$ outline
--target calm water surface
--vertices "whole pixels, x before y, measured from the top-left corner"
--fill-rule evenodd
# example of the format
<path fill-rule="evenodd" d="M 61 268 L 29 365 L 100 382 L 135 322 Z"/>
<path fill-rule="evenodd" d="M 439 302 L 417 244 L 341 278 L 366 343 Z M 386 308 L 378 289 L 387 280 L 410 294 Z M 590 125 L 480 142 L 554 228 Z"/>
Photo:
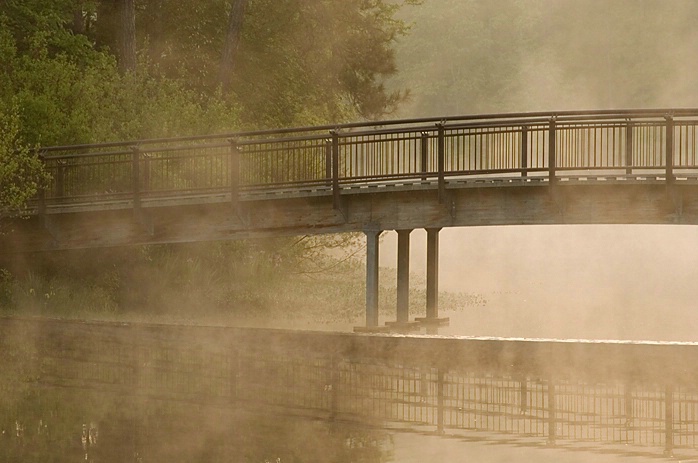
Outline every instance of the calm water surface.
<path fill-rule="evenodd" d="M 253 462 L 257 463 L 310 462 L 420 463 L 425 462 L 620 462 L 669 461 L 652 449 L 573 445 L 546 446 L 540 439 L 529 440 L 499 434 L 470 432 L 440 436 L 428 430 L 421 431 L 367 426 L 269 413 L 262 410 L 245 411 L 136 397 L 121 397 L 105 393 L 49 388 L 4 391 L 0 405 L 0 462 L 100 462 L 104 463 L 139 462 Z M 679 456 L 670 461 L 692 461 Z"/>

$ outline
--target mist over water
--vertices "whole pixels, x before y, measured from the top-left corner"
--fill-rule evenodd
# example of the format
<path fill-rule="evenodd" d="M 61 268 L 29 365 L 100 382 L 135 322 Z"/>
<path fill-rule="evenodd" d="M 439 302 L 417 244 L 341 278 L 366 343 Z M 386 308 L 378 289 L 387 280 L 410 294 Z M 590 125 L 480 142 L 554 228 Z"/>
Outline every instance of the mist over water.
<path fill-rule="evenodd" d="M 406 9 L 403 14 L 415 23 L 411 34 L 399 43 L 400 74 L 390 84 L 411 89 L 412 97 L 394 117 L 419 117 L 496 112 L 698 106 L 698 33 L 693 25 L 698 17 L 698 2 L 671 0 L 598 0 L 582 2 L 567 0 L 426 0 L 422 7 Z M 440 231 L 440 291 L 464 296 L 462 305 L 440 311 L 440 316 L 450 317 L 450 326 L 439 328 L 440 335 L 581 339 L 698 341 L 698 283 L 698 226 L 563 225 L 451 228 Z M 25 416 L 37 443 L 50 441 L 37 425 L 46 415 L 65 416 L 65 440 L 71 461 L 83 460 L 89 446 L 80 441 L 83 423 L 90 427 L 90 416 L 99 415 L 101 448 L 94 449 L 99 461 L 140 461 L 131 449 L 137 447 L 157 461 L 336 461 L 416 462 L 435 461 L 476 461 L 611 462 L 658 461 L 658 455 L 620 456 L 611 452 L 547 447 L 543 441 L 508 440 L 499 435 L 473 432 L 468 435 L 441 437 L 432 432 L 401 432 L 258 415 L 240 417 L 191 404 L 130 403 L 114 399 L 120 406 L 107 410 L 103 394 L 89 399 L 79 390 L 31 392 L 17 400 L 9 392 L 15 385 L 0 390 L 11 404 L 0 403 L 0 454 L 25 457 L 38 449 L 24 446 L 17 419 Z M 236 321 L 237 325 L 347 332 L 365 319 L 331 321 L 297 315 L 291 306 L 285 319 L 250 318 Z M 416 229 L 411 236 L 412 287 L 416 289 L 425 269 L 426 232 Z M 385 232 L 380 249 L 381 270 L 396 268 L 396 233 Z M 130 454 L 106 453 L 121 438 Z M 381 313 L 380 323 L 395 318 L 394 308 Z M 245 450 L 248 460 L 228 458 Z M 324 394 L 332 391 L 325 386 L 314 394 Z M 47 406 L 52 394 L 63 395 Z M 388 284 L 381 292 L 396 290 Z"/>
<path fill-rule="evenodd" d="M 440 231 L 440 291 L 479 295 L 484 302 L 480 305 L 464 305 L 459 309 L 439 313 L 452 319 L 450 326 L 439 330 L 439 334 L 512 337 L 696 341 L 695 327 L 698 319 L 694 306 L 698 296 L 698 268 L 691 244 L 695 242 L 698 232 L 692 226 L 673 226 L 562 225 L 453 228 Z M 411 271 L 416 274 L 425 273 L 426 234 L 422 229 L 411 233 Z M 396 233 L 385 233 L 381 249 L 381 264 L 394 268 L 396 260 Z"/>

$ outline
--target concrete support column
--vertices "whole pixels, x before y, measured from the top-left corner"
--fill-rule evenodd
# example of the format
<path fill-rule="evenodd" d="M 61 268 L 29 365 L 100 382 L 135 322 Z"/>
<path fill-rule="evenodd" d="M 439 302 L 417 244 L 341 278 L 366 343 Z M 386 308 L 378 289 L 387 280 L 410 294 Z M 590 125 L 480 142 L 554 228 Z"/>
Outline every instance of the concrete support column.
<path fill-rule="evenodd" d="M 379 239 L 381 231 L 372 231 L 365 231 L 366 237 L 366 327 L 378 327 L 378 307 L 379 285 Z"/>
<path fill-rule="evenodd" d="M 410 234 L 412 230 L 397 230 L 398 238 L 397 278 L 397 324 L 406 324 L 409 320 L 409 273 L 410 251 Z"/>
<path fill-rule="evenodd" d="M 438 288 L 439 266 L 439 234 L 440 228 L 426 229 L 427 233 L 427 246 L 426 279 L 426 315 L 427 319 L 438 319 Z"/>
<path fill-rule="evenodd" d="M 427 228 L 427 245 L 426 268 L 426 317 L 415 317 L 415 321 L 419 322 L 426 326 L 427 330 L 427 334 L 438 334 L 438 327 L 449 325 L 449 318 L 439 318 L 438 295 L 439 283 L 438 285 L 439 273 L 439 233 L 442 228 Z"/>

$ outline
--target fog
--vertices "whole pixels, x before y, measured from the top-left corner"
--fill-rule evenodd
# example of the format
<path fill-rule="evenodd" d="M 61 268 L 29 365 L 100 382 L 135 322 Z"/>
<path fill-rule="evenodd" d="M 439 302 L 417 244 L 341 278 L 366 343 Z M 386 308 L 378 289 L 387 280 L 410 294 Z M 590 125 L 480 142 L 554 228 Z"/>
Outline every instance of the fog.
<path fill-rule="evenodd" d="M 566 110 L 698 107 L 698 30 L 693 26 L 698 15 L 698 3 L 685 1 L 632 0 L 592 1 L 543 0 L 482 2 L 473 0 L 426 2 L 422 10 L 406 10 L 404 14 L 414 21 L 411 33 L 398 44 L 398 55 L 401 71 L 392 84 L 412 88 L 411 100 L 401 108 L 398 117 Z M 440 239 L 440 290 L 483 295 L 486 306 L 448 314 L 453 324 L 443 332 L 474 335 L 533 336 L 561 338 L 697 340 L 692 328 L 695 324 L 697 237 L 698 231 L 689 226 L 515 226 L 441 230 Z M 424 272 L 425 232 L 416 230 L 412 235 L 413 272 Z M 396 234 L 388 233 L 383 240 L 381 264 L 395 268 Z"/>
<path fill-rule="evenodd" d="M 425 0 L 421 7 L 404 9 L 403 16 L 414 23 L 412 33 L 398 43 L 399 74 L 389 85 L 411 90 L 411 98 L 393 117 L 413 117 L 526 111 L 698 106 L 698 30 L 692 26 L 698 15 L 698 2 L 671 0 Z M 546 445 L 542 437 L 531 443 L 466 429 L 461 436 L 438 437 L 434 431 L 387 434 L 382 431 L 343 430 L 331 420 L 287 424 L 275 417 L 257 421 L 236 417 L 234 426 L 197 403 L 197 383 L 212 366 L 222 369 L 203 379 L 225 390 L 223 405 L 264 397 L 272 386 L 282 390 L 287 380 L 292 399 L 318 398 L 333 407 L 341 379 L 350 385 L 366 359 L 350 348 L 342 366 L 319 342 L 302 355 L 291 348 L 260 355 L 276 336 L 282 340 L 299 334 L 267 333 L 266 338 L 246 339 L 239 351 L 210 340 L 197 346 L 175 329 L 167 346 L 151 334 L 164 328 L 143 328 L 143 344 L 99 344 L 79 341 L 89 331 L 76 327 L 75 347 L 59 354 L 44 346 L 47 365 L 69 364 L 67 378 L 46 376 L 61 386 L 103 388 L 107 377 L 122 389 L 144 383 L 154 397 L 167 387 L 190 394 L 177 399 L 188 407 L 186 413 L 146 409 L 130 404 L 114 412 L 101 412 L 103 397 L 86 402 L 84 394 L 73 403 L 57 395 L 56 401 L 80 416 L 65 420 L 66 445 L 78 457 L 87 456 L 85 440 L 80 447 L 80 424 L 93 415 L 102 420 L 104 442 L 122 432 L 137 447 L 136 427 L 153 441 L 137 442 L 157 456 L 154 436 L 164 441 L 162 448 L 173 454 L 181 446 L 201 454 L 200 461 L 225 461 L 248 441 L 250 461 L 281 461 L 278 455 L 299 455 L 298 461 L 315 461 L 307 441 L 333 444 L 329 455 L 348 454 L 336 461 L 514 461 L 647 461 L 646 455 L 620 457 L 604 450 L 595 454 Z M 440 231 L 440 291 L 462 296 L 462 304 L 439 313 L 452 321 L 438 333 L 452 335 L 573 339 L 604 339 L 698 341 L 694 328 L 698 323 L 698 227 L 646 225 L 550 225 L 450 228 Z M 415 371 L 405 367 L 416 355 L 412 352 L 392 364 L 376 363 L 362 378 L 371 397 L 351 400 L 364 404 L 400 391 L 410 401 L 419 382 L 436 396 L 450 393 L 452 413 L 460 413 L 473 403 L 465 390 L 485 396 L 482 415 L 498 415 L 487 396 L 526 401 L 511 371 L 501 379 L 489 372 L 462 370 L 463 378 L 444 384 L 444 371 L 431 366 Z M 632 417 L 632 411 L 664 407 L 665 392 L 659 388 L 633 400 L 631 388 L 590 393 L 588 382 L 576 394 L 571 382 L 568 402 L 620 404 L 625 408 L 608 419 Z M 39 423 L 34 442 L 50 442 L 41 431 L 53 391 L 44 392 L 44 409 L 34 403 L 34 394 L 26 393 L 26 412 L 20 399 L 4 408 L 2 431 L 14 429 L 13 444 L 22 457 L 31 450 L 17 416 L 24 416 L 29 429 Z M 177 254 L 166 261 L 183 282 L 205 280 L 211 260 L 184 259 Z M 352 326 L 301 319 L 291 307 L 283 308 L 289 319 L 276 318 L 263 326 L 349 331 Z M 411 236 L 411 271 L 414 290 L 425 274 L 426 232 L 416 229 Z M 379 262 L 386 276 L 396 267 L 396 232 L 383 233 Z M 541 405 L 553 382 L 524 370 L 522 383 L 539 388 Z M 17 379 L 6 374 L 5 392 L 26 384 L 23 362 L 17 362 Z M 206 324 L 202 313 L 187 305 L 187 323 Z M 379 456 L 369 460 L 357 443 L 359 435 Z M 248 369 L 229 371 L 248 348 Z M 180 432 L 167 440 L 161 416 Z M 151 286 L 156 269 L 143 268 L 142 281 Z M 274 262 L 264 269 L 259 287 L 268 285 Z M 247 395 L 237 400 L 238 383 L 249 379 Z M 167 374 L 139 375 L 139 368 L 157 370 L 165 365 Z M 697 401 L 691 396 L 683 409 L 695 414 Z M 189 421 L 188 417 L 216 417 L 216 423 Z M 234 281 L 236 273 L 225 273 L 213 282 Z M 518 422 L 524 412 L 517 408 L 506 417 Z M 630 420 L 606 425 L 614 429 L 633 425 Z M 397 336 L 384 338 L 385 345 L 399 345 Z M 362 338 L 369 350 L 379 336 Z M 221 449 L 217 459 L 206 453 L 210 448 Z M 162 289 L 174 293 L 174 277 Z M 141 461 L 134 455 L 112 461 Z M 50 418 L 60 425 L 61 413 L 54 412 Z M 661 446 L 649 452 L 654 460 L 661 451 Z M 192 441 L 197 427 L 206 431 Z M 239 251 L 238 259 L 248 259 L 248 253 Z M 662 420 L 648 413 L 647 422 Z M 35 335 L 50 342 L 55 336 Z M 170 302 L 186 306 L 189 299 Z M 446 371 L 455 377 L 460 370 Z M 378 371 L 388 379 L 379 381 Z"/>
<path fill-rule="evenodd" d="M 439 314 L 451 318 L 451 326 L 440 330 L 443 334 L 525 337 L 696 341 L 694 326 L 698 321 L 694 308 L 698 290 L 694 283 L 698 277 L 695 254 L 690 247 L 698 237 L 698 231 L 689 226 L 625 226 L 595 225 L 581 226 L 560 225 L 454 228 L 440 231 L 440 291 L 478 295 L 486 302 L 478 306 L 467 305 Z M 411 233 L 411 271 L 416 275 L 425 273 L 426 234 L 422 229 Z M 381 264 L 393 268 L 396 261 L 396 232 L 385 233 L 381 249 Z"/>
<path fill-rule="evenodd" d="M 397 115 L 401 117 L 418 117 L 462 114 L 614 108 L 691 107 L 698 105 L 698 96 L 694 90 L 698 81 L 696 57 L 698 50 L 698 33 L 693 25 L 698 13 L 696 2 L 674 0 L 595 0 L 582 2 L 567 0 L 431 1 L 427 0 L 421 9 L 404 9 L 403 14 L 413 24 L 410 34 L 399 41 L 397 50 L 400 73 L 390 82 L 393 86 L 411 88 L 412 99 L 401 107 Z"/>

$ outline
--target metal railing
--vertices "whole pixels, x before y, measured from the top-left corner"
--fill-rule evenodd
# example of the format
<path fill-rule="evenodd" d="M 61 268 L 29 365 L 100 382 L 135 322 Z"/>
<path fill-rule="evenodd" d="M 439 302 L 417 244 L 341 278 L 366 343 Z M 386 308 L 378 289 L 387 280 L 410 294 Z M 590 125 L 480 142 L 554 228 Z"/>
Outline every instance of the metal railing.
<path fill-rule="evenodd" d="M 618 179 L 652 179 L 665 182 L 698 178 L 698 109 L 658 109 L 654 110 L 598 111 L 504 114 L 402 120 L 236 133 L 218 135 L 43 148 L 39 151 L 52 181 L 39 197 L 39 210 L 53 204 L 129 200 L 137 208 L 144 198 L 209 194 L 225 194 L 237 201 L 241 193 L 267 189 L 313 190 L 320 194 L 334 195 L 335 207 L 345 187 L 370 183 L 401 182 L 429 182 L 443 194 L 449 180 L 499 177 L 554 183 L 579 177 L 612 176 Z"/>
<path fill-rule="evenodd" d="M 12 382 L 46 387 L 75 388 L 237 408 L 273 407 L 284 413 L 312 414 L 325 419 L 399 423 L 440 432 L 482 431 L 539 438 L 548 442 L 598 442 L 650 447 L 669 454 L 675 449 L 698 450 L 698 344 L 539 341 L 391 336 L 247 329 L 73 322 L 50 320 L 0 319 L 0 346 L 3 352 L 0 389 L 19 390 Z"/>

